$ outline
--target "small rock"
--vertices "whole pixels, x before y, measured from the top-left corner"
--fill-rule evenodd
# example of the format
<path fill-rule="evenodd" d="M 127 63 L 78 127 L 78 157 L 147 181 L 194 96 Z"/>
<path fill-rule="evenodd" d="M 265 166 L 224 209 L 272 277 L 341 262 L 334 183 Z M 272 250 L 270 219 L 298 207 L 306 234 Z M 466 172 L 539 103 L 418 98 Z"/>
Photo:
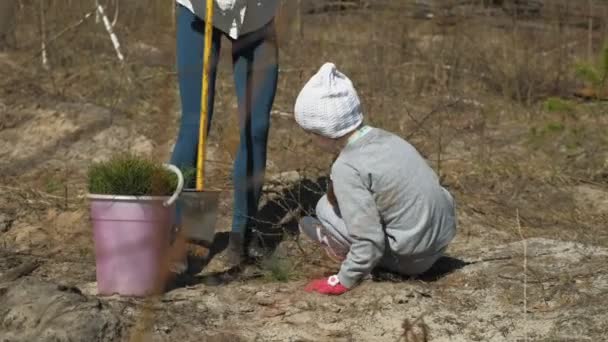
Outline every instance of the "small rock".
<path fill-rule="evenodd" d="M 276 301 L 272 298 L 268 297 L 261 297 L 263 298 L 258 298 L 256 302 L 257 302 L 258 305 L 265 306 L 270 306 L 274 304 L 275 302 Z"/>
<path fill-rule="evenodd" d="M 279 316 L 287 314 L 286 313 L 286 311 L 281 309 L 270 308 L 268 309 L 263 311 L 262 314 L 263 317 L 270 318 Z"/>
<path fill-rule="evenodd" d="M 386 306 L 390 305 L 394 303 L 394 300 L 392 296 L 388 295 L 382 297 L 379 302 L 382 306 Z"/>
<path fill-rule="evenodd" d="M 276 163 L 271 160 L 269 160 L 268 159 L 266 168 L 268 173 L 271 174 L 276 173 L 279 169 L 276 164 Z"/>
<path fill-rule="evenodd" d="M 11 229 L 14 219 L 5 214 L 0 213 L 0 233 L 4 233 L 9 231 Z"/>
<path fill-rule="evenodd" d="M 166 334 L 169 334 L 171 332 L 171 328 L 167 326 L 157 326 L 155 330 L 158 332 L 162 332 Z"/>
<path fill-rule="evenodd" d="M 411 293 L 407 292 L 401 292 L 403 293 L 398 293 L 394 298 L 394 302 L 398 304 L 405 304 L 409 302 L 410 298 L 412 298 L 414 297 Z"/>
<path fill-rule="evenodd" d="M 295 171 L 286 171 L 288 172 L 283 172 L 278 174 L 271 177 L 270 181 L 271 183 L 288 184 L 293 184 L 298 182 L 301 178 L 299 172 Z"/>
<path fill-rule="evenodd" d="M 305 310 L 298 309 L 300 308 L 291 307 L 289 308 L 287 308 L 286 311 L 285 315 L 288 316 L 292 316 L 296 314 L 300 313 Z"/>
<path fill-rule="evenodd" d="M 426 290 L 416 290 L 416 293 L 418 297 L 431 298 L 432 298 L 430 291 Z"/>
<path fill-rule="evenodd" d="M 57 289 L 62 292 L 66 292 L 81 295 L 83 295 L 82 291 L 77 287 L 68 285 L 59 284 L 58 286 L 57 284 Z"/>
<path fill-rule="evenodd" d="M 309 312 L 303 312 L 292 315 L 291 317 L 287 317 L 285 321 L 289 323 L 298 325 L 299 324 L 304 324 L 308 323 L 312 321 L 312 314 Z"/>
<path fill-rule="evenodd" d="M 238 311 L 242 313 L 248 313 L 256 311 L 254 307 L 250 305 L 245 304 L 240 306 L 239 305 Z"/>
<path fill-rule="evenodd" d="M 293 293 L 293 289 L 286 287 L 280 287 L 275 291 L 278 293 Z M 286 242 L 283 242 L 283 243 L 278 246 L 280 247 Z"/>
<path fill-rule="evenodd" d="M 97 283 L 95 282 L 91 282 L 89 283 L 83 284 L 79 286 L 80 291 L 85 295 L 89 296 L 93 296 L 97 295 Z"/>
<path fill-rule="evenodd" d="M 294 304 L 294 307 L 303 311 L 310 310 L 311 308 L 311 306 L 309 302 L 303 301 L 299 301 Z"/>
<path fill-rule="evenodd" d="M 271 295 L 270 292 L 264 291 L 259 291 L 255 293 L 255 296 L 259 298 L 262 297 L 269 297 Z"/>
<path fill-rule="evenodd" d="M 136 315 L 136 312 L 134 307 L 127 306 L 123 311 L 123 315 L 126 317 L 132 317 Z"/>
<path fill-rule="evenodd" d="M 331 315 L 325 319 L 325 322 L 332 324 L 332 323 L 336 323 L 340 321 L 341 321 L 341 317 L 337 315 Z"/>
<path fill-rule="evenodd" d="M 322 305 L 322 307 L 329 311 L 336 313 L 338 313 L 342 311 L 342 308 L 339 306 L 335 304 L 330 303 L 326 303 Z"/>
<path fill-rule="evenodd" d="M 251 286 L 242 286 L 240 290 L 247 293 L 252 293 L 257 290 L 255 287 Z"/>

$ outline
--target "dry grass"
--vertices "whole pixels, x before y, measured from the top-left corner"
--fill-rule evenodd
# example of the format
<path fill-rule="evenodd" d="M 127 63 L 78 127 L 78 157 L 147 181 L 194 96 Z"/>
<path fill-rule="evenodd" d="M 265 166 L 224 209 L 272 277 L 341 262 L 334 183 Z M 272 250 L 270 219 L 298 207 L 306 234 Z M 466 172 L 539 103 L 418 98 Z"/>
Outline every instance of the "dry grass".
<path fill-rule="evenodd" d="M 522 223 L 531 236 L 554 236 L 582 241 L 608 243 L 608 236 L 601 228 L 606 215 L 580 210 L 570 190 L 582 184 L 591 184 L 605 190 L 608 177 L 608 140 L 603 133 L 607 124 L 604 104 L 578 104 L 573 111 L 548 111 L 543 104 L 547 97 L 568 96 L 576 90 L 575 63 L 586 59 L 588 41 L 599 51 L 601 38 L 607 30 L 605 17 L 597 17 L 590 41 L 584 19 L 585 9 L 562 1 L 548 1 L 540 17 L 511 16 L 494 7 L 460 6 L 451 1 L 436 11 L 434 20 L 405 19 L 402 13 L 413 13 L 409 1 L 398 3 L 379 2 L 372 8 L 303 15 L 301 32 L 295 29 L 293 7 L 288 5 L 278 20 L 281 49 L 281 71 L 275 111 L 289 114 L 300 87 L 323 62 L 332 61 L 352 78 L 360 93 L 368 120 L 373 124 L 400 134 L 414 143 L 440 174 L 444 183 L 456 194 L 462 209 L 472 214 L 480 213 L 486 225 L 502 229 L 509 226 L 515 209 L 520 209 Z M 19 45 L 10 53 L 11 63 L 0 94 L 4 108 L 14 108 L 26 105 L 32 96 L 47 104 L 59 100 L 91 102 L 113 109 L 114 115 L 132 123 L 128 130 L 145 134 L 155 142 L 154 158 L 166 160 L 176 129 L 178 104 L 174 68 L 174 33 L 169 1 L 135 2 L 121 5 L 116 31 L 127 56 L 126 67 L 118 63 L 106 32 L 92 18 L 76 28 L 64 33 L 49 45 L 50 72 L 40 69 L 37 18 L 25 15 L 34 4 L 26 2 L 17 17 Z M 278 115 L 273 121 L 269 154 L 274 165 L 273 172 L 298 169 L 315 174 L 326 174 L 331 156 L 320 155 L 299 132 L 291 120 Z M 216 106 L 217 115 L 210 139 L 223 150 L 233 151 L 238 139 L 234 93 L 228 54 L 225 48 L 220 67 Z M 78 22 L 90 9 L 90 4 L 56 1 L 47 3 L 46 19 L 49 38 Z M 225 160 L 208 182 L 229 186 L 231 160 Z M 60 192 L 63 170 L 50 174 L 47 189 Z M 107 11 L 112 14 L 116 2 L 110 0 Z M 597 2 L 597 13 L 603 13 L 605 6 Z"/>
<path fill-rule="evenodd" d="M 515 209 L 520 209 L 522 222 L 533 236 L 548 234 L 584 241 L 607 243 L 606 233 L 598 229 L 606 219 L 605 215 L 580 211 L 570 193 L 572 188 L 588 182 L 605 190 L 608 177 L 608 140 L 604 133 L 607 121 L 605 104 L 580 104 L 567 113 L 547 111 L 542 102 L 549 96 L 568 96 L 576 90 L 575 63 L 588 58 L 587 43 L 598 50 L 607 28 L 604 5 L 597 1 L 591 40 L 585 22 L 586 8 L 561 1 L 547 1 L 540 17 L 510 16 L 500 9 L 450 2 L 435 12 L 435 20 L 423 20 L 403 17 L 402 13 L 414 13 L 409 2 L 378 2 L 374 7 L 302 16 L 302 31 L 295 30 L 293 7 L 288 5 L 278 20 L 281 49 L 281 71 L 275 111 L 289 113 L 300 87 L 324 61 L 334 61 L 357 85 L 369 122 L 405 136 L 417 146 L 441 175 L 444 182 L 457 196 L 464 210 L 481 211 L 489 226 L 506 227 Z M 155 158 L 166 159 L 178 119 L 174 67 L 174 32 L 169 1 L 121 3 L 116 31 L 127 54 L 126 67 L 118 63 L 106 32 L 92 17 L 76 28 L 65 32 L 48 46 L 51 71 L 40 69 L 37 18 L 27 15 L 35 3 L 26 2 L 17 17 L 18 45 L 9 55 L 11 62 L 1 92 L 3 109 L 25 106 L 33 96 L 46 104 L 59 100 L 92 102 L 112 109 L 116 116 L 131 122 L 130 130 L 143 133 L 155 142 Z M 331 156 L 321 156 L 310 146 L 306 137 L 293 134 L 297 129 L 291 120 L 275 116 L 271 136 L 270 155 L 277 171 L 300 169 L 325 173 Z M 217 112 L 210 140 L 225 150 L 233 150 L 238 137 L 230 66 L 225 48 L 219 74 Z M 47 2 L 46 18 L 48 37 L 53 37 L 80 20 L 91 8 L 90 4 L 66 1 Z M 209 181 L 228 186 L 231 160 L 226 160 Z M 115 1 L 109 1 L 107 11 L 114 14 Z M 47 179 L 62 179 L 51 174 Z"/>

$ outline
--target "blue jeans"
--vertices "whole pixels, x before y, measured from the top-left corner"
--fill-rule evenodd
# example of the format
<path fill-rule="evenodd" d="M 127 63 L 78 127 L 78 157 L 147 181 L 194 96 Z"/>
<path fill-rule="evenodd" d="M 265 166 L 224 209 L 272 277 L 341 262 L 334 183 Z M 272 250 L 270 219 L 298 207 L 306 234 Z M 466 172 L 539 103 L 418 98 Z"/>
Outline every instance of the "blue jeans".
<path fill-rule="evenodd" d="M 264 179 L 267 155 L 267 144 L 270 121 L 270 113 L 274 100 L 277 87 L 278 71 L 278 50 L 273 20 L 264 27 L 258 30 L 244 35 L 232 41 L 233 72 L 236 89 L 240 130 L 240 142 L 233 168 L 234 200 L 232 231 L 236 233 L 245 233 L 256 215 Z M 177 68 L 182 111 L 181 122 L 177 139 L 171 159 L 171 163 L 181 168 L 195 168 L 196 164 L 201 104 L 201 93 L 204 41 L 204 21 L 179 4 L 177 24 Z M 223 32 L 213 29 L 208 105 L 208 133 L 212 122 L 215 89 L 215 82 Z M 194 187 L 193 183 L 186 187 Z"/>

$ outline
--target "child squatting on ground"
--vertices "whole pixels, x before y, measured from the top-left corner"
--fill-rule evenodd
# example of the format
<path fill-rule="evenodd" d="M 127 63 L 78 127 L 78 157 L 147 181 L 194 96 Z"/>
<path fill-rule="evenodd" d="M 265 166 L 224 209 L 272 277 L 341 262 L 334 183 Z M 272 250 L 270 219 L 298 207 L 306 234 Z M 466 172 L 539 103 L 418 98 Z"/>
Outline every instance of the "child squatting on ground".
<path fill-rule="evenodd" d="M 338 155 L 331 169 L 331 185 L 329 193 L 322 197 L 316 207 L 316 217 L 303 217 L 300 222 L 300 229 L 303 234 L 323 246 L 329 256 L 342 262 L 339 273 L 327 278 L 314 280 L 306 286 L 306 291 L 332 295 L 340 295 L 353 288 L 376 267 L 407 276 L 418 275 L 428 270 L 441 256 L 456 233 L 455 203 L 452 195 L 440 185 L 437 175 L 413 146 L 395 134 L 363 124 L 363 116 L 359 99 L 352 82 L 331 63 L 326 63 L 305 85 L 298 96 L 295 106 L 295 120 L 305 131 L 312 134 L 316 142 L 325 150 Z"/>

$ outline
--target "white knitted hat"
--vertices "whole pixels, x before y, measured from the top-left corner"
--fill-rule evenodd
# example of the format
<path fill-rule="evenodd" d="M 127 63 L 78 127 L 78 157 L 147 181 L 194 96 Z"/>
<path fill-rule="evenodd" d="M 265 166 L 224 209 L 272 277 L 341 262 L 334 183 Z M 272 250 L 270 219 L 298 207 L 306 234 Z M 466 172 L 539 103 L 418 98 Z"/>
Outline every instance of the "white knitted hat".
<path fill-rule="evenodd" d="M 325 63 L 319 70 L 305 85 L 296 99 L 295 108 L 295 120 L 304 130 L 316 133 L 325 137 L 337 139 L 355 130 L 363 122 L 363 116 L 359 99 L 356 91 L 351 81 L 344 74 L 337 70 L 333 63 Z"/>

